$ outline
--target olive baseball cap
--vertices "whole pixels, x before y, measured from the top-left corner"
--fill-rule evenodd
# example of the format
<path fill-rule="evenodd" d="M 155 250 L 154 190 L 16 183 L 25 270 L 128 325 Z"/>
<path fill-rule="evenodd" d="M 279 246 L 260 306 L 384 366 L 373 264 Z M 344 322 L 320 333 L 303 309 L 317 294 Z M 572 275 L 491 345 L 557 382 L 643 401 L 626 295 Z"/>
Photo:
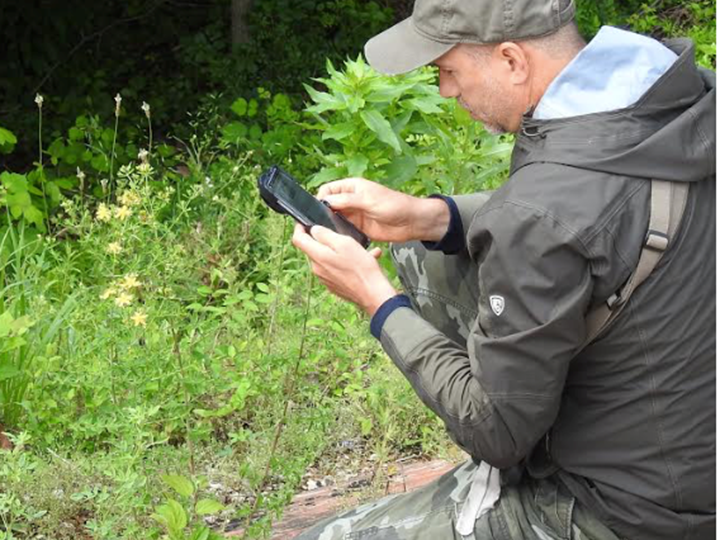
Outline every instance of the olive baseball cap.
<path fill-rule="evenodd" d="M 376 70 L 389 75 L 404 73 L 432 62 L 460 43 L 497 43 L 539 37 L 550 34 L 575 18 L 575 8 L 573 0 L 415 0 L 412 16 L 369 40 L 365 46 L 365 54 L 368 61 Z"/>

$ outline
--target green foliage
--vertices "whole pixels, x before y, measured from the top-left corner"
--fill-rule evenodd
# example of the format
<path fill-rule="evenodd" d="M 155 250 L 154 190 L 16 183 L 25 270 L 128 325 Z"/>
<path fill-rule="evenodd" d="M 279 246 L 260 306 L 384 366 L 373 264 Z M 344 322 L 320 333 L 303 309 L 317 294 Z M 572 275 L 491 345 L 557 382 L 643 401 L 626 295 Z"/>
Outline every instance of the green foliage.
<path fill-rule="evenodd" d="M 362 176 L 415 193 L 455 193 L 493 188 L 505 172 L 511 146 L 506 137 L 491 136 L 453 100 L 442 99 L 435 84 L 436 74 L 430 67 L 397 77 L 388 77 L 378 74 L 359 57 L 356 61 L 346 61 L 344 71 L 337 71 L 329 61 L 327 67 L 330 78 L 316 79 L 329 90 L 323 93 L 310 86 L 304 85 L 313 102 L 306 110 L 315 121 L 307 127 L 322 134 L 321 141 L 307 150 L 316 151 L 325 167 L 312 178 L 310 185 L 315 186 L 341 177 Z"/>
<path fill-rule="evenodd" d="M 194 508 L 190 511 L 186 511 L 183 505 L 173 498 L 167 498 L 166 502 L 156 508 L 152 518 L 159 523 L 167 533 L 166 537 L 170 540 L 221 540 L 223 536 L 214 532 L 201 522 L 193 525 L 194 518 L 215 514 L 222 511 L 225 507 L 214 499 L 201 499 L 194 503 Z M 181 496 L 182 500 L 192 508 L 193 497 L 195 493 L 195 487 L 189 479 L 179 475 L 165 475 L 162 480 Z"/>
<path fill-rule="evenodd" d="M 343 451 L 374 464 L 380 485 L 382 466 L 398 454 L 439 455 L 450 448 L 439 420 L 421 405 L 409 384 L 381 353 L 367 331 L 367 320 L 354 308 L 332 297 L 310 279 L 304 257 L 289 246 L 291 222 L 268 211 L 256 195 L 256 179 L 263 166 L 278 162 L 312 185 L 343 176 L 364 176 L 415 194 L 454 193 L 494 188 L 504 178 L 511 138 L 491 136 L 452 101 L 440 99 L 433 68 L 393 78 L 376 74 L 360 59 L 334 67 L 370 35 L 388 25 L 389 11 L 364 0 L 304 1 L 258 0 L 251 21 L 255 40 L 230 51 L 222 2 L 211 1 L 193 29 L 174 18 L 158 18 L 159 30 L 183 36 L 171 56 L 175 71 L 168 77 L 149 41 L 143 70 L 110 54 L 97 69 L 77 74 L 77 89 L 45 100 L 46 119 L 63 126 L 46 128 L 0 128 L 2 227 L 0 231 L 0 423 L 16 447 L 0 454 L 0 538 L 211 540 L 233 519 L 253 538 L 268 534 L 312 464 L 331 469 Z M 589 36 L 603 23 L 624 23 L 654 35 L 692 35 L 698 44 L 698 59 L 707 66 L 715 62 L 714 19 L 705 0 L 678 7 L 670 2 L 607 1 L 579 3 L 580 24 Z M 121 7 L 99 6 L 94 14 L 140 14 L 145 3 L 132 1 Z M 310 103 L 301 110 L 298 81 L 318 74 L 327 56 L 326 76 L 305 87 Z M 162 120 L 154 143 L 150 114 L 138 105 L 144 97 Z M 120 79 L 125 102 L 116 119 L 111 97 Z M 11 55 L 33 58 L 32 51 L 19 52 L 13 42 Z M 57 32 L 70 32 L 72 25 L 61 21 Z M 25 20 L 14 10 L 8 20 Z M 22 167 L 8 159 L 25 158 Z"/>
<path fill-rule="evenodd" d="M 636 32 L 660 39 L 678 37 L 686 37 L 692 39 L 696 46 L 696 59 L 699 64 L 714 70 L 716 63 L 716 4 L 710 0 L 698 0 L 690 2 L 679 2 L 675 0 L 662 0 L 650 2 L 639 0 L 577 0 L 577 20 L 581 33 L 590 40 L 603 24 L 624 27 Z"/>
<path fill-rule="evenodd" d="M 641 33 L 665 37 L 688 37 L 694 41 L 696 48 L 696 59 L 699 64 L 714 70 L 716 61 L 716 32 L 715 3 L 710 0 L 702 0 L 679 5 L 675 2 L 666 0 L 661 2 L 643 3 L 638 11 L 630 15 L 627 20 L 632 29 Z"/>
<path fill-rule="evenodd" d="M 54 355 L 56 350 L 56 337 L 75 303 L 71 294 L 56 311 L 49 310 L 44 295 L 48 286 L 41 276 L 47 264 L 47 255 L 41 239 L 27 239 L 24 227 L 17 229 L 10 225 L 0 231 L 0 308 L 0 426 L 16 428 L 27 405 L 25 401 L 26 393 L 33 379 L 37 363 L 41 363 Z"/>
<path fill-rule="evenodd" d="M 0 154 L 9 154 L 13 149 L 17 143 L 17 139 L 15 135 L 10 131 L 0 126 Z"/>

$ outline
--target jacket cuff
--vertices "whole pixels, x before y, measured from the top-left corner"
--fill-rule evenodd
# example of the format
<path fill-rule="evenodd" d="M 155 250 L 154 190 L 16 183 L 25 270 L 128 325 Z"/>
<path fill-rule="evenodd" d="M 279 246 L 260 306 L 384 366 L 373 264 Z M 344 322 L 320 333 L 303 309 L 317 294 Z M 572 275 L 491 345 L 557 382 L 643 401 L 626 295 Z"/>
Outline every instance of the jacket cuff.
<path fill-rule="evenodd" d="M 382 329 L 386 320 L 392 312 L 401 307 L 413 308 L 411 301 L 406 295 L 400 294 L 385 301 L 378 309 L 373 316 L 371 320 L 370 330 L 372 334 L 376 339 L 380 340 Z"/>
<path fill-rule="evenodd" d="M 454 200 L 450 197 L 435 194 L 428 198 L 438 198 L 443 200 L 448 206 L 450 213 L 450 221 L 445 235 L 437 242 L 429 242 L 423 241 L 422 243 L 425 248 L 432 251 L 441 251 L 447 255 L 455 254 L 461 251 L 465 248 L 465 237 L 463 224 L 459 210 Z"/>

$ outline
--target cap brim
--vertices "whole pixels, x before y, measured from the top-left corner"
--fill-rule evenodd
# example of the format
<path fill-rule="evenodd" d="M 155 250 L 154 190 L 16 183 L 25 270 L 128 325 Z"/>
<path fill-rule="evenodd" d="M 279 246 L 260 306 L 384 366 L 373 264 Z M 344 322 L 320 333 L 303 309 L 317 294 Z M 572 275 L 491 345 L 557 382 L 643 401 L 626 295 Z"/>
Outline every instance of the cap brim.
<path fill-rule="evenodd" d="M 379 72 L 389 75 L 394 75 L 408 72 L 432 62 L 453 48 L 455 44 L 441 43 L 429 39 L 418 33 L 415 29 L 411 18 L 410 17 L 372 38 L 365 44 L 365 53 L 368 63 Z"/>

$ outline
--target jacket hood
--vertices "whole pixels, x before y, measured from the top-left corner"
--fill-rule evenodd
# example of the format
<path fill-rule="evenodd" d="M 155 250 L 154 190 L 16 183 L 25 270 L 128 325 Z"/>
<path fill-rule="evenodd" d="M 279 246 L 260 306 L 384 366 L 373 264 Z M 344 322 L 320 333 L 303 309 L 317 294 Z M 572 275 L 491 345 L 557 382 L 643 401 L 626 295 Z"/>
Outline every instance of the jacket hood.
<path fill-rule="evenodd" d="M 559 119 L 541 120 L 525 117 L 518 135 L 511 165 L 511 175 L 523 167 L 535 162 L 550 162 L 585 169 L 621 175 L 672 181 L 694 182 L 713 176 L 716 171 L 715 150 L 715 131 L 716 113 L 714 72 L 696 67 L 694 60 L 694 44 L 686 38 L 666 41 L 665 45 L 678 54 L 678 59 L 662 77 L 632 106 L 617 110 Z"/>

